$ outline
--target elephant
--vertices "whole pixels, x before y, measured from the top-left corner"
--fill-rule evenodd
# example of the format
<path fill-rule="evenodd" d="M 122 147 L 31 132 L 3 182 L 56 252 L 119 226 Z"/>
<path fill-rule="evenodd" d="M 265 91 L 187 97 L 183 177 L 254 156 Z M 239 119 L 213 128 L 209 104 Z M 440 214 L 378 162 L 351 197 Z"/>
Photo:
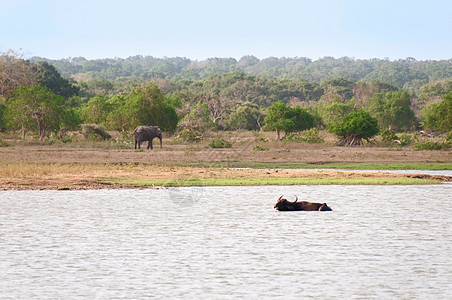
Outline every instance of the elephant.
<path fill-rule="evenodd" d="M 162 148 L 162 133 L 161 129 L 157 126 L 137 126 L 133 132 L 133 136 L 134 140 L 135 148 L 141 149 L 141 142 L 146 141 L 148 141 L 148 144 L 147 149 L 153 149 L 152 140 L 156 137 L 158 137 L 160 141 L 160 148 Z"/>

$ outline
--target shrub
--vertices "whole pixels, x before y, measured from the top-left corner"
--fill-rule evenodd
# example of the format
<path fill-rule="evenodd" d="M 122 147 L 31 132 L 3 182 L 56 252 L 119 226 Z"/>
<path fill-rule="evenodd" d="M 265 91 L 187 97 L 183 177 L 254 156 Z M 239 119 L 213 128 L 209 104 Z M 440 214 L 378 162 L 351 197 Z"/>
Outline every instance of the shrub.
<path fill-rule="evenodd" d="M 382 140 L 385 141 L 392 141 L 400 139 L 398 138 L 394 130 L 383 130 L 381 133 Z"/>
<path fill-rule="evenodd" d="M 259 145 L 255 145 L 253 148 L 253 151 L 268 151 L 269 149 L 270 148 L 263 147 Z"/>
<path fill-rule="evenodd" d="M 372 117 L 369 113 L 361 109 L 350 113 L 340 120 L 339 121 L 328 124 L 328 130 L 331 132 L 336 134 L 339 138 L 339 145 L 351 146 L 358 145 L 362 144 L 362 139 L 368 140 L 373 137 L 379 133 L 378 123 L 377 119 Z"/>
<path fill-rule="evenodd" d="M 232 144 L 230 142 L 226 141 L 222 138 L 218 138 L 210 143 L 209 146 L 212 148 L 231 148 L 232 146 Z"/>
<path fill-rule="evenodd" d="M 315 143 L 324 143 L 324 138 L 320 137 L 319 132 L 317 128 L 312 128 L 310 129 L 295 133 L 291 133 L 287 135 L 285 139 L 288 141 L 297 142 L 302 142 L 314 144 Z"/>
<path fill-rule="evenodd" d="M 416 150 L 446 150 L 450 148 L 451 148 L 452 144 L 451 142 L 441 142 L 425 141 L 427 142 L 417 143 L 414 146 Z"/>
<path fill-rule="evenodd" d="M 0 139 L 0 147 L 7 147 L 10 145 L 8 143 Z"/>
<path fill-rule="evenodd" d="M 416 141 L 416 137 L 412 135 L 404 133 L 402 134 L 401 134 L 398 140 L 400 141 L 400 146 L 408 146 L 412 144 L 412 143 Z"/>
<path fill-rule="evenodd" d="M 111 138 L 111 135 L 107 133 L 105 129 L 102 125 L 92 124 L 82 124 L 82 133 L 86 139 L 90 140 L 99 141 L 106 140 Z"/>

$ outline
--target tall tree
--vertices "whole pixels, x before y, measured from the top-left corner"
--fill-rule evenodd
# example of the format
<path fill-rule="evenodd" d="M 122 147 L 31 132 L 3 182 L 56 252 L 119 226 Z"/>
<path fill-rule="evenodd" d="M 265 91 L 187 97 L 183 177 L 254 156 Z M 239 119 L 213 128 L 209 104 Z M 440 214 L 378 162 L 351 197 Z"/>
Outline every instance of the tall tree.
<path fill-rule="evenodd" d="M 359 110 L 355 111 L 348 114 L 342 119 L 336 122 L 333 122 L 328 125 L 328 130 L 331 132 L 336 134 L 339 138 L 339 145 L 351 146 L 358 145 L 362 144 L 363 139 L 368 140 L 379 133 L 378 120 L 374 118 L 367 112 L 362 109 Z"/>
<path fill-rule="evenodd" d="M 70 97 L 78 95 L 80 89 L 74 85 L 67 79 L 62 77 L 55 67 L 51 65 L 46 62 L 39 62 L 34 64 L 32 68 L 35 75 L 35 79 L 37 83 L 48 88 L 52 93 L 62 96 L 66 99 Z"/>
<path fill-rule="evenodd" d="M 32 68 L 32 64 L 28 61 L 23 59 L 21 55 L 11 50 L 6 53 L 0 56 L 0 96 L 3 96 L 5 98 L 9 98 L 12 94 L 15 89 L 20 86 L 24 86 L 36 83 Z"/>
<path fill-rule="evenodd" d="M 452 131 L 452 92 L 451 92 L 444 96 L 442 102 L 433 103 L 425 107 L 422 111 L 424 118 L 423 124 L 425 129 L 430 130 L 437 130 Z"/>
<path fill-rule="evenodd" d="M 62 97 L 51 92 L 45 87 L 38 85 L 31 85 L 20 87 L 16 89 L 13 95 L 7 102 L 7 113 L 6 113 L 8 124 L 15 129 L 22 129 L 24 138 L 27 131 L 38 130 L 39 138 L 41 141 L 49 131 L 57 131 L 65 126 L 72 127 L 78 125 L 77 118 L 74 112 L 71 108 L 67 107 L 66 103 Z"/>
<path fill-rule="evenodd" d="M 272 104 L 268 109 L 267 115 L 265 119 L 265 124 L 264 128 L 268 130 L 275 130 L 276 134 L 276 139 L 281 140 L 280 132 L 282 131 L 286 133 L 285 134 L 296 131 L 300 131 L 312 128 L 314 125 L 314 118 L 307 110 L 297 106 L 295 108 L 287 107 L 285 103 L 281 101 L 277 101 Z"/>
<path fill-rule="evenodd" d="M 414 113 L 411 109 L 411 97 L 406 91 L 398 91 L 397 92 L 377 93 L 367 101 L 369 104 L 368 109 L 371 114 L 378 119 L 378 121 L 381 127 L 396 130 L 409 130 L 415 128 L 416 121 Z"/>

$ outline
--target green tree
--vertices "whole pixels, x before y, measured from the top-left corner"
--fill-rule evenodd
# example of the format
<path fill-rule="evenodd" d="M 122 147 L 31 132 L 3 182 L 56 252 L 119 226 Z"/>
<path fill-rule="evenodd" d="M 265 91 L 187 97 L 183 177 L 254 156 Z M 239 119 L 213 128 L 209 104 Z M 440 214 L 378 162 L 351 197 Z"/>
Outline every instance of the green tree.
<path fill-rule="evenodd" d="M 276 139 L 281 140 L 280 132 L 282 131 L 286 134 L 291 132 L 304 130 L 312 128 L 314 125 L 314 118 L 307 110 L 303 109 L 298 106 L 294 108 L 287 107 L 285 103 L 281 101 L 277 101 L 272 104 L 268 109 L 268 113 L 264 120 L 265 124 L 264 128 L 268 130 L 275 130 L 276 134 Z"/>
<path fill-rule="evenodd" d="M 116 108 L 110 115 L 110 120 L 109 124 L 116 129 L 125 130 L 130 130 L 140 125 L 155 125 L 160 127 L 162 131 L 175 132 L 178 122 L 178 116 L 174 107 L 170 104 L 168 99 L 164 93 L 153 83 L 146 86 L 137 88 L 131 91 L 125 98 L 124 104 Z"/>
<path fill-rule="evenodd" d="M 35 74 L 35 78 L 36 82 L 42 86 L 46 87 L 53 93 L 61 96 L 67 99 L 73 96 L 76 96 L 79 92 L 79 88 L 71 83 L 69 79 L 63 78 L 53 65 L 51 65 L 46 62 L 39 62 L 33 65 L 33 71 Z"/>
<path fill-rule="evenodd" d="M 437 130 L 452 131 L 452 92 L 451 92 L 444 96 L 443 97 L 443 101 L 431 104 L 425 107 L 421 112 L 424 117 L 423 125 L 425 129 L 430 130 Z"/>
<path fill-rule="evenodd" d="M 245 102 L 239 106 L 231 113 L 227 122 L 229 128 L 233 130 L 239 129 L 252 130 L 260 130 L 262 127 L 263 118 L 263 114 L 257 105 L 249 102 Z"/>
<path fill-rule="evenodd" d="M 199 102 L 193 106 L 188 114 L 184 116 L 180 123 L 180 127 L 183 129 L 185 137 L 184 138 L 191 140 L 198 140 L 202 138 L 204 134 L 215 126 L 213 122 L 210 117 L 210 113 L 208 105 L 206 102 Z"/>
<path fill-rule="evenodd" d="M 317 108 L 318 113 L 322 119 L 323 124 L 326 125 L 330 123 L 339 121 L 342 118 L 353 110 L 353 103 L 332 102 L 328 104 L 319 105 Z"/>
<path fill-rule="evenodd" d="M 78 125 L 78 120 L 77 116 L 72 108 L 68 107 L 66 103 L 62 97 L 51 92 L 45 87 L 38 85 L 32 85 L 17 88 L 11 98 L 7 102 L 7 110 L 6 115 L 9 126 L 15 129 L 22 129 L 24 138 L 27 131 L 38 130 L 39 138 L 41 141 L 49 131 L 57 131 L 62 128 L 67 126 L 72 128 Z"/>
<path fill-rule="evenodd" d="M 405 91 L 398 91 L 396 92 L 378 93 L 376 94 L 368 100 L 368 109 L 371 114 L 376 117 L 381 127 L 391 130 L 409 130 L 415 128 L 416 120 L 414 113 L 411 109 L 411 96 Z"/>
<path fill-rule="evenodd" d="M 110 101 L 107 97 L 96 96 L 91 98 L 88 102 L 81 107 L 81 116 L 84 123 L 87 124 L 93 123 L 94 124 L 100 124 L 105 125 L 109 114 L 115 109 L 114 102 Z"/>
<path fill-rule="evenodd" d="M 362 139 L 368 140 L 373 137 L 379 133 L 379 128 L 377 119 L 372 117 L 370 114 L 362 109 L 347 114 L 341 121 L 331 123 L 327 126 L 329 131 L 336 134 L 339 138 L 339 145 L 351 146 L 358 145 L 362 144 Z"/>

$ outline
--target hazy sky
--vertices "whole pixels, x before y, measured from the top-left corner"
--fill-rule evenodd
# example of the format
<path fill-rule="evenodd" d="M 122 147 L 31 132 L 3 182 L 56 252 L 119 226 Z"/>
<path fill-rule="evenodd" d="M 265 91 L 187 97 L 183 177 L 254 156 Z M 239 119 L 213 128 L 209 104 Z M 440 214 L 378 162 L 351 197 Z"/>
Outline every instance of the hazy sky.
<path fill-rule="evenodd" d="M 157 57 L 170 57 L 179 56 L 199 60 L 211 57 L 230 57 L 239 58 L 245 55 L 252 55 L 262 58 L 271 57 L 306 57 L 317 59 L 324 56 L 366 58 L 384 58 L 395 59 L 413 57 L 419 60 L 452 58 L 452 1 L 448 0 L 377 0 L 344 0 L 340 1 L 316 0 L 229 0 L 223 1 L 205 0 L 76 0 L 72 1 L 58 0 L 0 0 L 0 53 L 10 49 L 19 50 L 27 56 L 38 56 L 55 59 L 81 56 L 89 59 L 98 58 L 128 57 L 135 55 L 149 55 Z"/>

